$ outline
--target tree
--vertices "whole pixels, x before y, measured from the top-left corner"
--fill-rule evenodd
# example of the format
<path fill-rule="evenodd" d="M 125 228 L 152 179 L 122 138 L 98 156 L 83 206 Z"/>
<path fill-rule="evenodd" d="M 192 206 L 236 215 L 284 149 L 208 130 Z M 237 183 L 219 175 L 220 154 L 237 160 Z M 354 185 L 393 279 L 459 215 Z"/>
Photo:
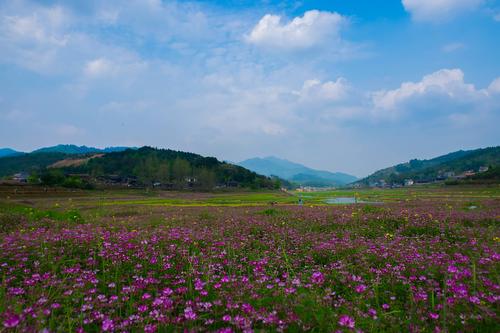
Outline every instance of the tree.
<path fill-rule="evenodd" d="M 160 161 L 157 169 L 155 175 L 156 180 L 162 182 L 162 183 L 166 183 L 170 181 L 170 166 L 168 162 L 169 161 Z"/>
<path fill-rule="evenodd" d="M 172 170 L 171 172 L 174 182 L 178 184 L 181 188 L 185 181 L 185 178 L 191 175 L 191 167 L 189 162 L 181 158 L 176 158 L 173 163 L 172 166 Z"/>
<path fill-rule="evenodd" d="M 204 168 L 200 169 L 197 173 L 197 182 L 199 187 L 205 190 L 209 190 L 213 189 L 216 184 L 216 177 L 215 173 L 211 170 Z"/>
<path fill-rule="evenodd" d="M 42 183 L 42 184 L 51 186 L 56 185 L 62 184 L 64 182 L 65 178 L 64 173 L 59 169 L 48 169 L 41 175 L 40 179 Z"/>

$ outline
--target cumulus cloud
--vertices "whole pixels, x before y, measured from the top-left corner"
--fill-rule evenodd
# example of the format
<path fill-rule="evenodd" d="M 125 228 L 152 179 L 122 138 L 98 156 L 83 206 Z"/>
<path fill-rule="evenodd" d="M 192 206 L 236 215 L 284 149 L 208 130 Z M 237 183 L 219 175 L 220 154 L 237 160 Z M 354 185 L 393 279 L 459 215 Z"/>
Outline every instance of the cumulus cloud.
<path fill-rule="evenodd" d="M 259 46 L 284 49 L 306 49 L 320 44 L 329 40 L 336 40 L 340 39 L 340 32 L 347 19 L 341 15 L 335 12 L 327 12 L 315 10 L 311 10 L 304 13 L 303 17 L 297 17 L 286 23 L 282 21 L 282 16 L 268 14 L 263 17 L 246 37 L 247 42 Z"/>
<path fill-rule="evenodd" d="M 373 94 L 373 103 L 377 109 L 391 110 L 399 107 L 406 101 L 414 97 L 423 96 L 431 94 L 447 96 L 450 98 L 459 99 L 472 94 L 478 93 L 472 84 L 466 84 L 464 81 L 464 73 L 459 69 L 443 69 L 428 75 L 424 76 L 420 82 L 404 82 L 399 88 L 392 90 L 381 90 Z"/>
<path fill-rule="evenodd" d="M 406 11 L 412 15 L 412 18 L 418 21 L 438 21 L 452 17 L 477 8 L 485 1 L 482 0 L 402 0 L 402 3 Z"/>
<path fill-rule="evenodd" d="M 457 111 L 462 111 L 467 112 L 476 111 L 490 105 L 489 96 L 489 92 L 496 92 L 500 84 L 495 80 L 488 89 L 477 89 L 473 84 L 469 84 L 464 81 L 464 73 L 459 69 L 443 69 L 425 76 L 418 82 L 403 82 L 399 88 L 392 90 L 382 90 L 371 94 L 374 108 L 373 113 L 377 116 L 398 116 L 402 114 L 414 111 L 435 115 L 442 113 Z"/>

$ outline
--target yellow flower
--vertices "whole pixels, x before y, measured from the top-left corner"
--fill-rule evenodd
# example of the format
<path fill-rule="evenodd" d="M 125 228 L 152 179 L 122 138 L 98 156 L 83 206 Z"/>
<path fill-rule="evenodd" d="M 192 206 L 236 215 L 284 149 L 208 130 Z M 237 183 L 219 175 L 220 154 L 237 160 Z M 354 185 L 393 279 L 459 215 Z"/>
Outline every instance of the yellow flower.
<path fill-rule="evenodd" d="M 494 236 L 493 241 L 498 242 L 500 242 L 500 237 L 495 237 Z"/>

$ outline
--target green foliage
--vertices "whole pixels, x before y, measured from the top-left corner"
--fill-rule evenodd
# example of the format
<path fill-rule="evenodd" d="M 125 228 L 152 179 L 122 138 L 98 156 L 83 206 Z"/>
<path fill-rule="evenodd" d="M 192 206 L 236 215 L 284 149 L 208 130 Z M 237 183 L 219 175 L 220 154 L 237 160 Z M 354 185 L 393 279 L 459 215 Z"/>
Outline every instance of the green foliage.
<path fill-rule="evenodd" d="M 83 181 L 81 178 L 74 176 L 66 176 L 61 169 L 47 169 L 41 174 L 40 179 L 41 184 L 47 186 L 62 186 L 68 188 L 91 189 L 93 186 L 87 182 Z"/>
<path fill-rule="evenodd" d="M 144 147 L 140 149 L 109 153 L 100 158 L 91 159 L 86 164 L 76 167 L 65 168 L 66 170 L 77 173 L 88 173 L 95 176 L 118 175 L 122 177 L 136 177 L 141 184 L 148 186 L 155 182 L 167 184 L 176 188 L 182 188 L 189 187 L 197 189 L 213 189 L 215 185 L 238 186 L 256 188 L 274 188 L 277 184 L 267 177 L 261 176 L 242 167 L 222 162 L 212 157 L 204 157 L 196 154 L 166 149 L 157 149 L 149 147 Z"/>
<path fill-rule="evenodd" d="M 412 179 L 418 181 L 430 181 L 436 179 L 440 173 L 452 171 L 459 174 L 468 170 L 473 170 L 477 171 L 481 166 L 490 166 L 491 171 L 475 176 L 478 179 L 500 179 L 499 173 L 500 163 L 500 146 L 487 148 L 467 151 L 459 151 L 428 160 L 420 160 L 414 159 L 406 163 L 399 164 L 395 166 L 380 170 L 360 181 L 360 183 L 367 184 L 378 181 L 382 179 L 389 183 L 402 184 L 405 179 Z M 450 181 L 446 183 L 452 185 L 459 184 L 454 181 Z"/>
<path fill-rule="evenodd" d="M 48 169 L 40 175 L 41 182 L 44 186 L 45 185 L 49 186 L 60 185 L 64 183 L 65 179 L 64 173 L 59 169 Z"/>
<path fill-rule="evenodd" d="M 54 163 L 67 157 L 67 155 L 63 153 L 33 153 L 31 154 L 24 154 L 17 156 L 13 156 L 3 157 L 0 162 L 0 177 L 12 175 L 12 174 L 23 171 L 30 173 L 44 170 L 45 168 Z"/>

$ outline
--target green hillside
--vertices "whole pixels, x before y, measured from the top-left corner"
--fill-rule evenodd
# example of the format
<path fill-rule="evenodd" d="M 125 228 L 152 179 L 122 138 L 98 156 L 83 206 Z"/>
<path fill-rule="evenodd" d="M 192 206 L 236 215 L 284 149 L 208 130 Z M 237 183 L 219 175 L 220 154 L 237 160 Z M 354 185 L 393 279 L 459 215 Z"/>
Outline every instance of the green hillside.
<path fill-rule="evenodd" d="M 42 181 L 49 184 L 81 184 L 81 180 L 76 178 L 82 178 L 87 182 L 99 184 L 115 184 L 139 186 L 160 186 L 168 188 L 189 188 L 209 189 L 219 186 L 237 186 L 253 188 L 272 188 L 280 186 L 279 181 L 257 174 L 242 167 L 220 161 L 212 157 L 205 157 L 196 154 L 166 149 L 157 149 L 149 147 L 145 147 L 138 149 L 132 149 L 95 155 L 95 154 L 34 153 L 13 157 L 5 157 L 0 160 L 0 178 L 19 172 L 35 173 L 39 175 Z M 57 168 L 51 167 L 56 162 Z M 68 177 L 72 177 L 71 181 L 68 183 Z M 76 166 L 72 162 L 77 161 Z"/>
<path fill-rule="evenodd" d="M 22 152 L 17 151 L 10 148 L 0 148 L 0 158 L 11 156 L 17 156 L 23 154 Z"/>
<path fill-rule="evenodd" d="M 358 184 L 369 185 L 382 180 L 390 184 L 403 184 L 405 179 L 411 179 L 418 182 L 424 182 L 437 180 L 446 178 L 447 173 L 452 173 L 458 176 L 467 170 L 478 171 L 480 167 L 487 166 L 491 167 L 500 166 L 500 146 L 466 151 L 458 151 L 431 159 L 427 160 L 423 160 L 413 159 L 408 162 L 380 170 L 365 178 L 357 182 Z"/>
<path fill-rule="evenodd" d="M 29 153 L 31 154 L 23 153 L 20 155 L 10 156 L 4 157 L 0 159 L 0 178 L 11 175 L 18 172 L 25 172 L 30 173 L 35 172 L 39 172 L 43 170 L 48 166 L 56 162 L 66 158 L 69 155 L 62 153 L 57 153 L 51 152 L 53 153 Z"/>

